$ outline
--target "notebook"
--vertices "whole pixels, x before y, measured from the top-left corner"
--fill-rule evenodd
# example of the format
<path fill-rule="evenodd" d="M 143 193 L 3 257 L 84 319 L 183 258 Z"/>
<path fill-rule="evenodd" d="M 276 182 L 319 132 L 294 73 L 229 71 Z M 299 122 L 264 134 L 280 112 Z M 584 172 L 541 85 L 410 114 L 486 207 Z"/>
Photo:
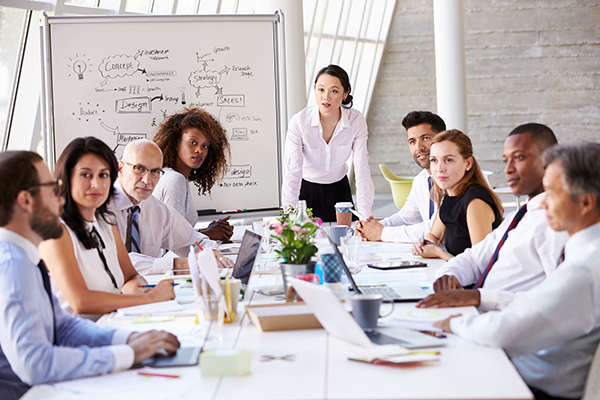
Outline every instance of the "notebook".
<path fill-rule="evenodd" d="M 337 247 L 328 235 L 328 238 L 337 256 L 338 261 L 349 280 L 353 291 L 356 293 L 373 294 L 382 294 L 384 302 L 416 302 L 435 292 L 430 288 L 423 288 L 419 285 L 415 284 L 409 286 L 389 284 L 379 284 L 371 286 L 367 285 L 362 285 L 359 287 L 354 280 L 350 271 Z"/>
<path fill-rule="evenodd" d="M 296 279 L 290 278 L 292 285 L 303 301 L 307 304 L 326 331 L 331 335 L 362 347 L 369 347 L 375 345 L 398 345 L 410 349 L 429 347 L 445 346 L 445 339 L 436 338 L 407 329 L 396 327 L 390 329 L 383 333 L 379 331 L 364 332 L 351 315 L 346 310 L 338 298 L 329 288 Z"/>
<path fill-rule="evenodd" d="M 236 259 L 232 274 L 233 277 L 241 281 L 241 285 L 240 287 L 243 294 L 246 291 L 252 271 L 257 259 L 261 246 L 260 247 L 262 236 L 250 230 L 246 230 L 243 237 L 237 258 Z"/>

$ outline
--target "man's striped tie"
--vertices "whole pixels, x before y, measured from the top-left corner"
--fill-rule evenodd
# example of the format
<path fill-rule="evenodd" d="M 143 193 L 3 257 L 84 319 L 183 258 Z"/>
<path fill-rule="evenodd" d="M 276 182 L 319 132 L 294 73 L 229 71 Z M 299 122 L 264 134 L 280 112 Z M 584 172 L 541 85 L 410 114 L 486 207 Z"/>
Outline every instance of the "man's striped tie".
<path fill-rule="evenodd" d="M 140 207 L 136 205 L 129 208 L 128 211 L 128 215 L 127 236 L 125 244 L 128 252 L 134 252 L 141 253 L 140 248 L 140 244 L 139 221 L 138 216 L 140 209 Z"/>
<path fill-rule="evenodd" d="M 500 241 L 498 245 L 488 266 L 484 272 L 480 277 L 474 288 L 478 289 L 482 287 L 491 269 L 497 260 L 499 252 L 507 238 L 510 231 L 516 227 L 523 217 L 527 211 L 527 204 L 524 204 L 519 210 L 516 214 L 513 220 L 510 224 Z"/>

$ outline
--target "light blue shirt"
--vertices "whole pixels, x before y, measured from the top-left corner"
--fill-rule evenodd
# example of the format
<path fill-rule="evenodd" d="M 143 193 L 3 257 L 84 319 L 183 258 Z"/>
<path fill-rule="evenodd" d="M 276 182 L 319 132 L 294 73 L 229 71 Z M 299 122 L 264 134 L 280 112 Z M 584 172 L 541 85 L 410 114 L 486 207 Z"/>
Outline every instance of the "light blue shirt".
<path fill-rule="evenodd" d="M 480 344 L 504 348 L 527 383 L 555 397 L 578 398 L 582 396 L 585 382 L 594 353 L 600 341 L 600 223 L 591 226 L 572 235 L 565 244 L 565 261 L 539 285 L 527 291 L 517 293 L 509 304 L 500 311 L 491 311 L 482 315 L 461 317 L 451 320 L 451 328 L 457 335 Z"/>
<path fill-rule="evenodd" d="M 129 368 L 133 364 L 134 354 L 133 349 L 125 344 L 130 332 L 97 326 L 92 322 L 71 316 L 61 308 L 53 295 L 53 303 L 58 346 L 54 346 L 52 309 L 37 265 L 40 259 L 38 250 L 32 242 L 17 234 L 4 228 L 0 228 L 0 400 L 17 399 L 26 392 L 31 385 L 78 378 L 108 373 L 116 370 Z"/>

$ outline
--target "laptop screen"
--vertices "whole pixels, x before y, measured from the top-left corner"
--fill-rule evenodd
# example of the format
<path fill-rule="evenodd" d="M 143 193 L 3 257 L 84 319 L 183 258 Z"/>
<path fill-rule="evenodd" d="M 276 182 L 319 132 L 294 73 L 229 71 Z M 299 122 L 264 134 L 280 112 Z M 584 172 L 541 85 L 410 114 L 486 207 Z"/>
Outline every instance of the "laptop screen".
<path fill-rule="evenodd" d="M 241 288 L 244 292 L 247 287 L 253 267 L 259 251 L 262 238 L 263 237 L 251 231 L 246 230 L 244 234 L 240 248 L 232 274 L 233 277 L 241 280 Z"/>
<path fill-rule="evenodd" d="M 351 273 L 344 260 L 342 255 L 339 251 L 338 247 L 328 235 L 327 237 L 337 256 L 344 272 L 348 278 L 349 281 L 352 287 L 352 290 L 356 293 L 362 293 L 354 280 Z"/>

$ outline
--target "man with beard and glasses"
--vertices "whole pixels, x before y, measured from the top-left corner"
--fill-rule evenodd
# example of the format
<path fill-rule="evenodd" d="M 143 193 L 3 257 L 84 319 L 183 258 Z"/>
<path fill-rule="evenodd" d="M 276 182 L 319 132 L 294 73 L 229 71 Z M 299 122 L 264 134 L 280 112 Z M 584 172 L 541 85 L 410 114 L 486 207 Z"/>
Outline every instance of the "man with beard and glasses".
<path fill-rule="evenodd" d="M 430 191 L 432 183 L 431 179 L 429 154 L 432 140 L 436 134 L 446 130 L 446 126 L 443 120 L 437 115 L 428 111 L 413 111 L 406 115 L 402 121 L 402 125 L 406 128 L 408 143 L 411 154 L 419 167 L 423 169 L 414 179 L 411 190 L 403 207 L 396 213 L 380 221 L 376 220 L 371 216 L 368 221 L 357 221 L 357 228 L 358 234 L 368 241 L 414 242 L 420 239 L 430 231 L 436 215 L 435 211 L 436 207 L 430 196 Z"/>
<path fill-rule="evenodd" d="M 49 277 L 36 247 L 44 240 L 59 238 L 63 232 L 59 219 L 64 201 L 59 195 L 60 181 L 55 181 L 40 156 L 36 153 L 23 151 L 0 152 L 0 399 L 7 400 L 20 398 L 33 384 L 66 380 L 108 373 L 125 369 L 152 356 L 161 348 L 174 353 L 180 345 L 175 335 L 162 331 L 132 332 L 97 326 L 92 322 L 71 316 L 61 309 L 55 297 L 51 294 Z"/>

